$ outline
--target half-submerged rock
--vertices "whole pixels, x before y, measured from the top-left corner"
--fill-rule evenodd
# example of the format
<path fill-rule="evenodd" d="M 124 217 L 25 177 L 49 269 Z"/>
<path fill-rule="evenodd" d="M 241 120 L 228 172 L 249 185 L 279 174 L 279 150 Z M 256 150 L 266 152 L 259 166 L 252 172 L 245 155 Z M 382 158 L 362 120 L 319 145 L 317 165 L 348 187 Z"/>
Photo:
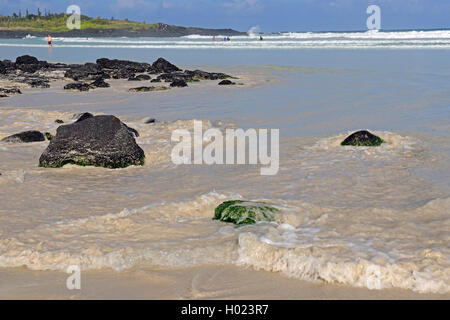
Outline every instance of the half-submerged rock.
<path fill-rule="evenodd" d="M 186 87 L 188 86 L 186 82 L 184 80 L 178 79 L 176 80 L 175 80 L 169 85 L 172 87 Z"/>
<path fill-rule="evenodd" d="M 237 200 L 230 200 L 232 201 L 227 201 L 219 205 L 215 210 L 215 215 L 213 219 L 229 223 L 233 223 L 237 225 L 243 225 L 254 224 L 260 221 L 266 221 L 270 222 L 275 220 L 274 214 L 279 211 L 277 208 L 273 207 L 266 203 L 262 202 L 257 202 Z"/>
<path fill-rule="evenodd" d="M 44 167 L 61 167 L 67 164 L 74 164 L 84 166 L 97 166 L 109 168 L 123 168 L 132 165 L 144 165 L 145 157 L 144 152 L 137 144 L 133 135 L 127 126 L 114 116 L 110 115 L 100 115 L 88 118 L 69 125 L 62 125 L 57 129 L 57 133 L 39 159 L 39 166 Z"/>
<path fill-rule="evenodd" d="M 90 87 L 88 84 L 79 82 L 73 82 L 75 83 L 70 83 L 64 86 L 64 90 L 72 90 L 85 91 L 89 91 Z"/>
<path fill-rule="evenodd" d="M 359 131 L 352 134 L 344 140 L 341 144 L 343 146 L 379 146 L 386 141 L 377 136 L 367 131 L 363 130 Z"/>
<path fill-rule="evenodd" d="M 163 86 L 147 86 L 149 87 L 144 86 L 142 87 L 130 88 L 129 91 L 132 92 L 145 92 L 160 91 L 164 91 L 170 89 L 169 87 Z"/>
<path fill-rule="evenodd" d="M 217 84 L 220 85 L 234 85 L 237 83 L 230 81 L 232 80 L 222 80 L 222 81 Z"/>
<path fill-rule="evenodd" d="M 77 119 L 76 122 L 80 122 L 90 118 L 93 118 L 94 116 L 94 115 L 88 112 L 87 112 L 77 115 L 76 116 Z"/>
<path fill-rule="evenodd" d="M 38 142 L 45 141 L 45 137 L 44 136 L 41 132 L 37 131 L 27 131 L 9 136 L 2 139 L 2 142 L 15 143 L 25 143 Z"/>

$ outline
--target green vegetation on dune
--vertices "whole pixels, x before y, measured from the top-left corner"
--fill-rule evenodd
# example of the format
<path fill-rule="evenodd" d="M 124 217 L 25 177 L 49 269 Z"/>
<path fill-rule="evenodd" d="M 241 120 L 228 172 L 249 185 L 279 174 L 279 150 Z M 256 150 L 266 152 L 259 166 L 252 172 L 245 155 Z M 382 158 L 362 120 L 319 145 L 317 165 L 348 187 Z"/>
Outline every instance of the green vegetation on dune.
<path fill-rule="evenodd" d="M 47 14 L 43 15 L 39 13 L 38 15 L 30 14 L 24 16 L 20 13 L 12 16 L 0 16 L 0 30 L 25 30 L 37 32 L 62 32 L 69 31 L 66 24 L 70 15 L 64 14 Z M 157 28 L 157 24 L 148 24 L 144 22 L 137 22 L 126 20 L 103 19 L 99 17 L 93 18 L 83 15 L 81 17 L 81 30 L 92 29 L 118 29 L 141 30 L 148 30 Z"/>

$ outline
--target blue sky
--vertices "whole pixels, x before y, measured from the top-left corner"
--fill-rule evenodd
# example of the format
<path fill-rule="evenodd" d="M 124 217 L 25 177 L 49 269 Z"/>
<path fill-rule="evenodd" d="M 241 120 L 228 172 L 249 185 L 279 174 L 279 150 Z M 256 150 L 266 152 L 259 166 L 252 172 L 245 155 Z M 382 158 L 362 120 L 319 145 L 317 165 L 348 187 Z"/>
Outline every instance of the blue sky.
<path fill-rule="evenodd" d="M 413 29 L 450 28 L 450 0 L 296 0 L 155 0 L 74 0 L 70 1 L 60 0 L 0 0 L 0 15 L 11 14 L 21 9 L 23 13 L 27 7 L 31 11 L 35 11 L 38 7 L 42 9 L 46 8 L 54 12 L 62 12 L 71 4 L 76 4 L 80 6 L 83 14 L 94 16 L 110 17 L 140 21 L 144 21 L 148 23 L 163 22 L 176 25 L 221 28 L 229 27 L 243 31 L 247 31 L 254 26 L 258 26 L 262 32 L 281 31 L 331 31 L 364 30 L 366 26 L 366 8 L 371 4 L 380 5 L 382 16 L 382 29 Z"/>

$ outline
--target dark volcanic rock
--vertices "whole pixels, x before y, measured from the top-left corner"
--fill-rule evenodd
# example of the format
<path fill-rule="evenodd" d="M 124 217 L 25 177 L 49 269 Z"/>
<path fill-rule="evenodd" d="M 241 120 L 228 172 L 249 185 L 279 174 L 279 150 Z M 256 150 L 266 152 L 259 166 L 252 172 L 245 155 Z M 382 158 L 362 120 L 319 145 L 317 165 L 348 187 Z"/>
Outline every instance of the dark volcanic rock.
<path fill-rule="evenodd" d="M 8 97 L 8 95 L 1 93 L 0 94 L 0 98 L 4 98 Z"/>
<path fill-rule="evenodd" d="M 85 113 L 84 113 L 80 115 L 78 116 L 80 117 L 78 117 L 76 122 L 80 122 L 90 118 L 93 118 L 94 117 L 93 114 L 87 112 Z"/>
<path fill-rule="evenodd" d="M 159 59 L 155 61 L 152 65 L 153 69 L 160 73 L 169 73 L 173 72 L 180 71 L 182 70 L 180 69 L 163 58 L 159 58 Z"/>
<path fill-rule="evenodd" d="M 156 79 L 152 79 L 150 82 L 154 83 L 158 83 L 162 81 L 161 80 L 160 78 L 154 78 Z"/>
<path fill-rule="evenodd" d="M 172 87 L 186 87 L 188 86 L 186 82 L 183 80 L 177 80 L 173 81 L 170 85 Z"/>
<path fill-rule="evenodd" d="M 201 80 L 221 80 L 229 78 L 231 78 L 232 77 L 228 75 L 223 73 L 212 73 L 200 70 L 196 70 L 192 71 L 186 70 L 185 73 L 190 76 L 194 79 Z"/>
<path fill-rule="evenodd" d="M 152 78 L 148 75 L 142 74 L 140 75 L 138 75 L 134 77 L 129 78 L 128 81 L 147 81 L 151 79 Z"/>
<path fill-rule="evenodd" d="M 15 63 L 9 60 L 4 60 L 0 62 L 0 74 L 6 74 L 10 72 L 15 71 L 16 67 Z"/>
<path fill-rule="evenodd" d="M 6 137 L 2 139 L 3 142 L 18 143 L 25 143 L 36 142 L 45 141 L 45 137 L 44 136 L 41 132 L 37 131 L 25 131 L 27 132 L 23 132 Z"/>
<path fill-rule="evenodd" d="M 145 124 L 152 124 L 156 122 L 156 119 L 152 118 L 148 119 L 145 121 Z"/>
<path fill-rule="evenodd" d="M 0 74 L 6 74 L 7 68 L 4 62 L 2 61 L 0 61 Z"/>
<path fill-rule="evenodd" d="M 106 82 L 105 82 L 103 78 L 99 78 L 97 79 L 89 85 L 91 89 L 100 88 L 106 88 L 110 87 L 110 84 Z"/>
<path fill-rule="evenodd" d="M 169 88 L 170 87 L 162 86 L 142 86 L 144 87 L 130 88 L 129 91 L 132 92 L 144 92 L 161 91 L 168 90 Z"/>
<path fill-rule="evenodd" d="M 161 81 L 162 80 L 164 80 L 166 82 L 171 82 L 181 80 L 188 82 L 193 80 L 193 77 L 183 72 L 175 72 L 171 73 L 165 73 L 158 76 L 157 79 Z"/>
<path fill-rule="evenodd" d="M 105 58 L 101 58 L 96 61 L 96 62 L 98 66 L 102 69 L 121 70 L 127 69 L 130 72 L 138 73 L 142 73 L 146 71 L 150 66 L 150 64 L 130 61 L 124 60 L 118 60 L 116 59 L 112 60 Z"/>
<path fill-rule="evenodd" d="M 70 83 L 64 86 L 64 89 L 67 90 L 72 90 L 85 91 L 89 91 L 90 87 L 89 85 L 85 83 L 75 82 L 74 83 Z"/>
<path fill-rule="evenodd" d="M 54 123 L 63 124 L 64 122 L 65 121 L 58 119 L 54 121 L 56 122 Z"/>
<path fill-rule="evenodd" d="M 383 142 L 384 144 L 384 140 L 377 136 L 367 131 L 363 130 L 364 131 L 359 131 L 352 134 L 344 140 L 341 144 L 343 146 L 380 146 Z"/>
<path fill-rule="evenodd" d="M 21 94 L 23 93 L 19 90 L 21 89 L 15 88 L 0 88 L 0 93 L 7 94 Z"/>
<path fill-rule="evenodd" d="M 143 165 L 145 158 L 144 152 L 137 144 L 128 127 L 114 116 L 108 115 L 101 115 L 68 125 L 60 126 L 57 130 L 57 134 L 51 141 L 49 145 L 40 158 L 39 163 L 40 167 L 60 167 L 70 163 L 84 166 L 88 165 L 105 167 L 110 168 L 119 168 L 126 167 L 130 165 Z"/>
<path fill-rule="evenodd" d="M 127 69 L 117 69 L 119 70 L 108 71 L 109 76 L 114 79 L 127 79 L 135 77 L 135 73 L 133 70 Z"/>
<path fill-rule="evenodd" d="M 101 71 L 101 70 L 96 64 L 92 63 L 87 63 L 83 65 L 71 65 L 71 68 L 65 72 L 65 76 L 66 78 L 70 78 L 76 81 L 81 80 L 92 80 L 104 76 L 104 75 Z"/>
<path fill-rule="evenodd" d="M 33 80 L 29 80 L 27 83 L 33 88 L 48 88 L 50 87 L 49 82 L 48 80 L 34 79 Z"/>
<path fill-rule="evenodd" d="M 235 83 L 229 80 L 222 80 L 222 81 L 217 84 L 219 85 L 235 85 Z"/>
<path fill-rule="evenodd" d="M 39 62 L 40 61 L 36 58 L 32 56 L 26 55 L 15 58 L 17 59 L 16 60 L 16 64 L 38 64 Z"/>
<path fill-rule="evenodd" d="M 48 68 L 49 64 L 45 61 L 40 61 L 36 58 L 28 55 L 26 55 L 16 58 L 15 67 L 18 69 L 24 72 L 30 73 L 34 73 L 39 70 L 41 69 Z"/>

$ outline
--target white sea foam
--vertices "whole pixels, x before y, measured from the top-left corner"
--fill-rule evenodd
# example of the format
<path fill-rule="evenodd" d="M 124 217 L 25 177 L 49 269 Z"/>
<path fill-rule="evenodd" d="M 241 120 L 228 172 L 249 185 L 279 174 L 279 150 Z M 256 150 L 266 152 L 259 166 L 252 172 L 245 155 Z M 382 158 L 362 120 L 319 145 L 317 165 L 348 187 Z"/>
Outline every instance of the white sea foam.
<path fill-rule="evenodd" d="M 380 48 L 403 49 L 435 49 L 450 48 L 450 30 L 390 32 L 375 32 L 371 31 L 365 32 L 324 32 L 320 33 L 306 32 L 293 32 L 274 34 L 263 34 L 264 41 L 260 41 L 254 30 L 248 35 L 230 37 L 232 41 L 222 41 L 226 36 L 216 36 L 216 41 L 212 41 L 212 36 L 192 35 L 176 38 L 82 38 L 54 37 L 54 46 L 64 48 L 124 48 L 147 49 L 151 48 L 160 49 L 316 49 L 373 49 Z M 45 38 L 39 39 L 38 43 L 36 39 L 27 38 L 20 41 L 1 40 L 0 46 L 33 47 L 43 47 L 47 46 Z"/>

